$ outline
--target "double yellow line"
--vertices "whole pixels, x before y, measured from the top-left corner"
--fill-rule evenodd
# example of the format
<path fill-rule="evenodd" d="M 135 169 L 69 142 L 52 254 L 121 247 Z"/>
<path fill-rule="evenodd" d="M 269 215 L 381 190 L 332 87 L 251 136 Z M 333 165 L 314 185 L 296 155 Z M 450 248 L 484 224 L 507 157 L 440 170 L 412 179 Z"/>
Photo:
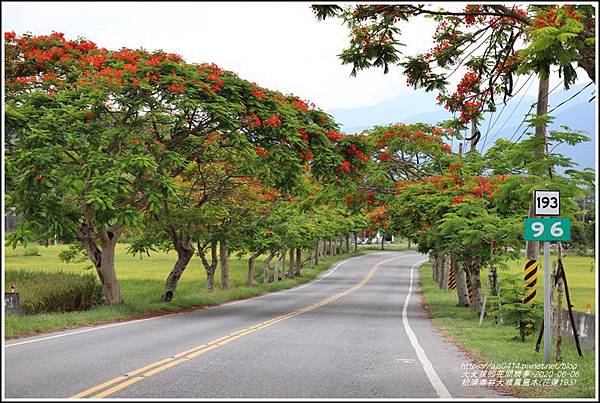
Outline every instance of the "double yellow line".
<path fill-rule="evenodd" d="M 373 266 L 367 275 L 357 284 L 351 288 L 335 295 L 315 304 L 289 313 L 238 331 L 205 344 L 200 345 L 159 361 L 154 362 L 124 375 L 116 377 L 98 385 L 85 390 L 75 395 L 70 398 L 103 398 L 123 389 L 142 380 L 201 355 L 216 348 L 229 343 L 243 336 L 271 326 L 279 322 L 318 308 L 334 301 L 359 289 L 365 285 L 381 265 L 388 262 L 400 258 L 397 255 L 396 257 L 382 261 Z"/>

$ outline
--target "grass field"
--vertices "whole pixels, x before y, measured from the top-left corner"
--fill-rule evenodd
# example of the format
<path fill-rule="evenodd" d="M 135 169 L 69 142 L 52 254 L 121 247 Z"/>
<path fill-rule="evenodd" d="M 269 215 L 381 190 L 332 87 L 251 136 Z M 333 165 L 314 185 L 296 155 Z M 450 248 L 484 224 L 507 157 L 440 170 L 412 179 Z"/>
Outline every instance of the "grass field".
<path fill-rule="evenodd" d="M 521 363 L 526 364 L 543 363 L 543 352 L 536 353 L 534 349 L 535 339 L 531 336 L 523 342 L 512 339 L 516 334 L 516 330 L 509 326 L 495 325 L 492 319 L 485 319 L 482 326 L 478 328 L 478 319 L 476 314 L 468 308 L 462 308 L 456 307 L 456 292 L 440 290 L 432 279 L 431 264 L 424 264 L 421 268 L 420 285 L 426 304 L 431 313 L 435 325 L 451 340 L 476 356 L 479 361 L 498 364 L 507 363 Z M 563 362 L 577 364 L 577 369 L 580 373 L 574 386 L 545 387 L 512 387 L 511 391 L 516 395 L 522 397 L 570 398 L 581 397 L 594 397 L 595 373 L 595 365 L 594 352 L 584 348 L 583 358 L 578 357 L 574 344 L 563 338 Z"/>
<path fill-rule="evenodd" d="M 163 312 L 170 312 L 189 308 L 213 305 L 236 299 L 247 298 L 265 293 L 287 288 L 312 280 L 335 261 L 361 252 L 331 257 L 321 260 L 315 268 L 303 268 L 299 278 L 289 279 L 266 285 L 259 284 L 253 287 L 246 287 L 247 261 L 232 256 L 230 262 L 230 290 L 215 289 L 212 293 L 205 289 L 205 272 L 199 258 L 195 256 L 180 279 L 174 299 L 167 303 L 160 300 L 164 287 L 166 278 L 176 259 L 176 253 L 154 253 L 149 257 L 134 257 L 125 253 L 127 245 L 118 243 L 116 259 L 117 273 L 121 286 L 125 303 L 118 306 L 98 306 L 86 311 L 21 316 L 5 315 L 5 336 L 9 338 L 79 326 L 140 317 Z M 6 249 L 5 270 L 27 269 L 32 270 L 82 272 L 89 262 L 65 264 L 58 259 L 58 254 L 68 247 L 64 245 L 38 247 L 39 256 L 22 256 L 23 249 Z M 257 259 L 255 270 L 257 277 L 262 273 L 262 261 Z M 216 288 L 220 286 L 220 276 L 218 268 L 215 277 Z"/>
<path fill-rule="evenodd" d="M 594 265 L 594 257 L 573 256 L 567 255 L 563 260 L 571 301 L 574 306 L 573 310 L 585 312 L 588 308 L 588 304 L 591 312 L 595 312 L 596 272 Z M 509 262 L 509 269 L 499 271 L 499 277 L 508 274 L 523 274 L 525 259 L 520 259 Z M 537 301 L 543 301 L 543 286 L 544 282 L 543 275 L 543 256 L 539 263 L 537 286 Z M 556 261 L 556 255 L 551 253 L 551 261 Z M 482 273 L 482 279 L 486 278 L 487 270 Z"/>

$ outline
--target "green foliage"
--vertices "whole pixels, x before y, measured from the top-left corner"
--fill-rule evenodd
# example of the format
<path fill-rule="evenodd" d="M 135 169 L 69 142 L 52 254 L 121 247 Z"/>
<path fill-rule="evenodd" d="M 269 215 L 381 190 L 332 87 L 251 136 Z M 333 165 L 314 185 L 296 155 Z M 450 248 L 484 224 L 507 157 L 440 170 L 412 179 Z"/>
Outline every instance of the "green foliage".
<path fill-rule="evenodd" d="M 22 309 L 27 314 L 34 314 L 56 312 L 64 312 L 87 309 L 102 302 L 102 288 L 93 274 L 79 274 L 63 272 L 49 272 L 29 270 L 6 270 L 5 275 L 5 283 L 7 290 L 13 283 L 19 293 Z"/>
<path fill-rule="evenodd" d="M 525 293 L 521 276 L 509 276 L 502 279 L 500 285 L 501 292 L 499 296 L 489 296 L 489 302 L 491 307 L 497 307 L 491 310 L 488 314 L 500 317 L 504 322 L 513 326 L 518 333 L 514 338 L 524 342 L 527 336 L 535 334 L 538 329 L 538 325 L 542 316 L 542 312 L 539 305 L 522 304 Z"/>
<path fill-rule="evenodd" d="M 34 245 L 30 245 L 22 248 L 8 249 L 5 250 L 5 256 L 40 256 L 38 247 Z"/>
<path fill-rule="evenodd" d="M 577 75 L 574 64 L 580 57 L 580 53 L 583 48 L 594 45 L 586 37 L 581 35 L 585 27 L 581 20 L 582 14 L 568 5 L 563 6 L 533 6 L 532 22 L 527 33 L 530 41 L 527 47 L 518 53 L 523 62 L 516 72 L 521 73 L 533 72 L 548 78 L 551 65 L 557 65 L 560 73 L 564 80 L 565 88 L 569 88 L 576 81 Z"/>

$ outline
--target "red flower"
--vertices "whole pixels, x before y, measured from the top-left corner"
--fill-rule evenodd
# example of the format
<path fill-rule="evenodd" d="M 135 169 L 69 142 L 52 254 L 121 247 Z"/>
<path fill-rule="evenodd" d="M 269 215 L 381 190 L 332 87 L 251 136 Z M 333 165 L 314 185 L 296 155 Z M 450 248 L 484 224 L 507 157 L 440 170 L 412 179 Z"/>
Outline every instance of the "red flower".
<path fill-rule="evenodd" d="M 337 168 L 339 172 L 343 172 L 348 173 L 350 172 L 351 163 L 345 160 L 344 160 L 338 168 Z"/>
<path fill-rule="evenodd" d="M 251 90 L 252 94 L 258 98 L 260 99 L 264 99 L 266 96 L 266 90 L 260 90 L 256 87 L 253 87 Z"/>
<path fill-rule="evenodd" d="M 282 124 L 278 116 L 277 115 L 273 115 L 273 116 L 263 121 L 263 126 L 267 126 L 278 127 L 282 125 Z"/>
<path fill-rule="evenodd" d="M 312 153 L 313 152 L 300 150 L 300 156 L 302 160 L 306 161 L 310 161 L 312 160 L 314 156 L 313 155 Z"/>
<path fill-rule="evenodd" d="M 379 157 L 382 162 L 387 161 L 390 157 L 389 153 L 385 152 L 381 152 L 379 155 Z"/>
<path fill-rule="evenodd" d="M 343 135 L 334 130 L 331 130 L 327 132 L 327 137 L 328 137 L 333 141 L 337 141 L 342 139 L 343 137 Z"/>
<path fill-rule="evenodd" d="M 251 128 L 255 128 L 260 127 L 261 123 L 261 122 L 258 116 L 254 113 L 250 114 L 252 115 L 246 117 L 246 119 L 250 127 Z"/>
<path fill-rule="evenodd" d="M 453 204 L 459 204 L 463 202 L 464 198 L 464 196 L 456 196 L 453 200 Z"/>
<path fill-rule="evenodd" d="M 41 181 L 46 179 L 47 178 L 41 175 L 39 175 L 35 177 L 36 180 Z"/>
<path fill-rule="evenodd" d="M 134 73 L 137 71 L 137 66 L 133 64 L 126 63 L 125 65 L 124 63 L 123 69 L 126 71 Z"/>
<path fill-rule="evenodd" d="M 167 90 L 170 92 L 175 92 L 184 93 L 185 91 L 183 85 L 179 84 L 172 84 L 168 86 Z"/>
<path fill-rule="evenodd" d="M 262 147 L 260 146 L 255 146 L 255 151 L 257 154 L 258 155 L 262 157 L 266 157 L 268 155 L 268 151 Z"/>
<path fill-rule="evenodd" d="M 139 139 L 135 138 L 132 138 L 131 141 L 132 144 L 136 144 L 139 143 Z"/>
<path fill-rule="evenodd" d="M 308 110 L 308 105 L 303 101 L 299 99 L 297 99 L 292 102 L 292 104 L 293 106 L 303 112 L 307 112 Z"/>

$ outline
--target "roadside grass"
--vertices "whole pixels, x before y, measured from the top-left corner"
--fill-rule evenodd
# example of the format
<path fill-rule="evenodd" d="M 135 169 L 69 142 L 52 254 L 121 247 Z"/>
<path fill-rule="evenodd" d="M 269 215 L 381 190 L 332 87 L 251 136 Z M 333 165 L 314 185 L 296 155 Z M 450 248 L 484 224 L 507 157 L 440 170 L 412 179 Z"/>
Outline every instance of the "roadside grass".
<path fill-rule="evenodd" d="M 389 244 L 385 243 L 383 251 L 401 251 L 410 250 L 405 243 L 393 243 Z M 359 244 L 358 247 L 359 250 L 377 251 L 381 251 L 381 244 Z M 412 250 L 415 250 L 413 246 Z"/>
<path fill-rule="evenodd" d="M 589 304 L 591 312 L 595 312 L 596 278 L 595 258 L 592 256 L 585 256 L 567 255 L 563 260 L 571 301 L 574 306 L 574 311 L 586 312 Z M 541 256 L 538 269 L 537 292 L 537 301 L 543 301 L 543 256 Z M 509 261 L 509 272 L 512 274 L 523 274 L 525 261 L 524 259 Z M 551 253 L 551 265 L 556 259 L 556 254 Z M 507 272 L 500 271 L 499 276 Z"/>
<path fill-rule="evenodd" d="M 321 259 L 316 267 L 304 267 L 301 271 L 301 276 L 293 279 L 287 279 L 265 285 L 262 284 L 262 259 L 257 259 L 255 266 L 255 278 L 259 284 L 252 287 L 246 287 L 247 260 L 243 257 L 239 259 L 233 255 L 230 260 L 230 290 L 220 290 L 220 273 L 218 268 L 215 277 L 215 291 L 209 292 L 205 289 L 206 275 L 199 258 L 195 256 L 179 281 L 175 295 L 171 302 L 165 302 L 160 299 L 164 288 L 166 278 L 176 260 L 176 253 L 152 253 L 150 257 L 134 257 L 125 253 L 127 244 L 118 244 L 116 256 L 117 273 L 124 297 L 124 304 L 113 306 L 99 305 L 84 311 L 31 315 L 5 315 L 5 337 L 10 338 L 27 336 L 39 333 L 142 317 L 220 304 L 228 301 L 247 298 L 292 287 L 310 281 L 336 261 L 352 256 L 361 255 L 362 251 Z M 18 252 L 5 257 L 5 270 L 17 270 L 22 269 L 47 271 L 90 272 L 85 268 L 89 262 L 77 263 L 64 263 L 57 258 L 60 251 L 67 249 L 66 245 L 53 245 L 48 247 L 38 247 L 39 256 L 23 256 Z M 10 286 L 6 283 L 5 290 Z"/>
<path fill-rule="evenodd" d="M 432 271 L 430 263 L 426 263 L 421 266 L 420 273 L 420 286 L 427 308 L 431 313 L 433 322 L 440 331 L 452 341 L 473 354 L 479 361 L 498 364 L 509 363 L 540 364 L 544 363 L 542 350 L 537 354 L 534 349 L 536 336 L 530 336 L 524 343 L 513 339 L 517 333 L 515 329 L 508 325 L 495 325 L 492 318 L 486 318 L 483 322 L 482 327 L 478 327 L 478 317 L 470 308 L 456 307 L 457 300 L 455 291 L 439 290 L 432 278 Z M 595 394 L 595 352 L 583 347 L 583 358 L 578 357 L 575 345 L 568 338 L 563 338 L 562 350 L 564 363 L 578 364 L 576 370 L 581 372 L 574 386 L 531 386 L 527 387 L 519 386 L 510 387 L 511 392 L 521 397 L 570 398 L 593 398 Z"/>

